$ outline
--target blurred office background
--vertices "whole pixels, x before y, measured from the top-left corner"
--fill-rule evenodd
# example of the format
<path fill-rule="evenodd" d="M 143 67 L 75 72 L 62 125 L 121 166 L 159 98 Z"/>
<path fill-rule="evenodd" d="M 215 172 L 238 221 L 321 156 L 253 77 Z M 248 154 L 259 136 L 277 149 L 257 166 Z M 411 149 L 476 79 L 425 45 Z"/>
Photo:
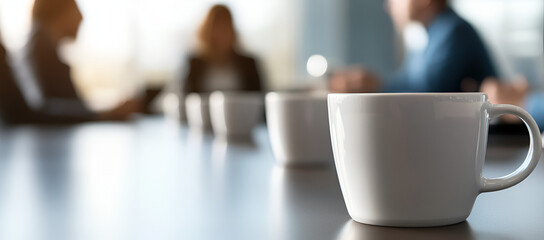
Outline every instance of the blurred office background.
<path fill-rule="evenodd" d="M 273 1 L 229 0 L 220 2 L 231 7 L 243 46 L 249 52 L 255 54 L 265 75 L 267 89 L 283 89 L 309 84 L 320 79 L 308 74 L 307 61 L 313 55 L 322 55 L 328 60 L 328 70 L 360 63 L 380 73 L 392 72 L 401 61 L 403 49 L 425 47 L 425 32 L 414 25 L 404 32 L 405 41 L 399 39 L 385 10 L 383 0 L 277 0 Z M 165 85 L 180 86 L 181 77 L 184 73 L 184 62 L 196 43 L 195 33 L 208 8 L 218 2 L 213 0 L 78 0 L 84 18 L 77 42 L 61 50 L 72 65 L 74 78 L 81 94 L 96 109 L 112 106 L 128 96 L 135 95 L 147 88 L 160 88 Z M 544 78 L 544 61 L 542 57 L 544 2 L 540 0 L 452 0 L 451 5 L 478 29 L 491 51 L 502 78 L 509 79 L 519 74 L 524 74 L 536 88 L 540 88 Z M 30 13 L 33 0 L 0 0 L 0 25 L 3 41 L 15 60 L 25 45 L 30 25 Z M 323 63 L 313 67 L 324 68 Z"/>

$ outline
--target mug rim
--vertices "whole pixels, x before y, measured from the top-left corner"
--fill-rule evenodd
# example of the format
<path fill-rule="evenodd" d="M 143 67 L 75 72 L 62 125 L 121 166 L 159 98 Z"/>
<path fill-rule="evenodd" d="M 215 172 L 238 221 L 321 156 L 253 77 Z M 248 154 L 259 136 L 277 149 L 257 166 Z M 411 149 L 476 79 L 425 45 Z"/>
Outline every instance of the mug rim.
<path fill-rule="evenodd" d="M 266 94 L 266 99 L 290 100 L 320 100 L 327 99 L 327 96 L 331 94 L 328 92 L 310 92 L 312 91 L 304 92 L 290 92 L 284 91 L 286 92 L 278 91 L 272 91 L 267 93 Z"/>
<path fill-rule="evenodd" d="M 487 94 L 483 92 L 430 92 L 420 93 L 412 92 L 409 92 L 405 93 L 329 93 L 328 96 L 483 96 Z"/>
<path fill-rule="evenodd" d="M 261 96 L 263 92 L 259 91 L 227 91 L 217 90 L 209 93 L 210 97 L 212 95 L 217 95 L 222 94 L 222 95 L 231 97 L 232 96 L 236 97 L 243 96 L 243 97 L 248 96 Z"/>
<path fill-rule="evenodd" d="M 190 98 L 197 98 L 195 97 L 202 98 L 210 98 L 208 97 L 212 94 L 211 93 L 207 93 L 193 92 L 189 92 L 191 93 L 184 94 L 181 96 L 185 99 Z"/>
<path fill-rule="evenodd" d="M 439 99 L 451 101 L 457 101 L 480 102 L 488 102 L 489 98 L 486 93 L 482 92 L 443 92 L 439 93 L 334 93 L 328 94 L 328 101 L 336 99 L 346 99 L 350 98 L 369 99 L 400 99 L 413 100 L 418 98 L 427 99 L 432 99 L 437 100 Z"/>
<path fill-rule="evenodd" d="M 263 95 L 259 92 L 243 92 L 245 93 L 237 92 L 231 92 L 215 91 L 210 94 L 209 98 L 210 104 L 216 103 L 217 101 L 221 101 L 221 100 L 226 103 L 245 103 L 258 104 L 262 104 L 263 99 L 262 101 Z"/>
<path fill-rule="evenodd" d="M 214 91 L 210 93 L 209 96 L 211 98 L 214 96 L 222 96 L 228 98 L 247 98 L 262 97 L 263 95 L 261 92 L 257 91 Z"/>

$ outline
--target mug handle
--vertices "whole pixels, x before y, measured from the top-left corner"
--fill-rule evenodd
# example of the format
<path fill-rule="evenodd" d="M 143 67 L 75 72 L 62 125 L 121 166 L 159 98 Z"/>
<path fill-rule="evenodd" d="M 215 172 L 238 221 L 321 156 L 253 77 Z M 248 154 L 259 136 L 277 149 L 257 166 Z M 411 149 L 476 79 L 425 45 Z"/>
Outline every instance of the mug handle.
<path fill-rule="evenodd" d="M 524 122 L 529 131 L 530 141 L 530 145 L 528 155 L 520 167 L 513 172 L 505 176 L 497 178 L 488 178 L 482 177 L 481 179 L 480 192 L 490 192 L 505 189 L 513 186 L 524 180 L 535 168 L 542 155 L 542 140 L 538 126 L 535 121 L 530 115 L 530 114 L 523 109 L 519 107 L 511 105 L 497 104 L 490 104 L 487 109 L 488 113 L 488 119 L 492 119 L 507 114 L 511 114 L 516 116 Z"/>

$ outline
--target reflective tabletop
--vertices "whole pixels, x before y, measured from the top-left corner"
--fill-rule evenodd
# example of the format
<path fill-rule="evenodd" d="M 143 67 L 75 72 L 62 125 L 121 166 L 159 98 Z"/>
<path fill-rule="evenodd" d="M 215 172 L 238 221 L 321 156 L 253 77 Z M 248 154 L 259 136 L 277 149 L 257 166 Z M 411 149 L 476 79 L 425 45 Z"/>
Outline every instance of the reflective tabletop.
<path fill-rule="evenodd" d="M 143 117 L 128 123 L 89 123 L 71 126 L 23 126 L 0 130 L 0 239 L 52 239 L 56 240 L 75 239 L 321 239 L 544 239 L 544 167 L 539 163 L 535 172 L 519 185 L 503 191 L 482 194 L 477 199 L 470 217 L 461 224 L 435 228 L 392 228 L 363 225 L 352 221 L 347 213 L 332 160 L 329 167 L 313 168 L 282 168 L 275 165 L 265 126 L 260 126 L 249 139 L 228 139 L 190 130 L 184 126 L 160 117 Z M 516 169 L 526 155 L 527 150 L 525 137 L 505 137 L 496 139 L 491 136 L 483 175 L 490 177 L 502 176 Z"/>

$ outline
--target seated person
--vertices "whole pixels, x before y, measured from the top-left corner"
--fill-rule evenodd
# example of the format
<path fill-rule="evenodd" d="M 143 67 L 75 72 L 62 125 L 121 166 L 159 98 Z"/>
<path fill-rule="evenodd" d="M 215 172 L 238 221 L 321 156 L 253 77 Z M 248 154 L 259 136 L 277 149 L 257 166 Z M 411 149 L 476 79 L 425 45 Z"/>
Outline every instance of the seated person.
<path fill-rule="evenodd" d="M 183 92 L 186 94 L 195 92 L 200 93 L 212 92 L 217 90 L 228 91 L 262 91 L 261 78 L 254 59 L 250 57 L 242 55 L 237 47 L 237 39 L 232 17 L 228 8 L 223 5 L 216 5 L 211 8 L 200 29 L 199 36 L 200 43 L 199 50 L 189 61 L 189 71 L 184 83 Z"/>
<path fill-rule="evenodd" d="M 529 85 L 526 79 L 521 77 L 509 84 L 500 83 L 500 81 L 494 78 L 486 79 L 482 85 L 481 90 L 487 94 L 491 103 L 496 104 L 509 104 L 518 106 L 526 109 L 531 115 L 539 126 L 540 130 L 544 131 L 544 93 L 529 93 Z M 508 122 L 519 122 L 518 117 L 507 115 L 501 119 Z"/>
<path fill-rule="evenodd" d="M 331 91 L 338 92 L 444 92 L 477 91 L 484 78 L 497 76 L 489 55 L 482 41 L 472 26 L 455 13 L 448 5 L 446 0 L 388 0 L 387 4 L 394 23 L 397 28 L 402 29 L 409 21 L 415 21 L 424 25 L 427 31 L 429 40 L 425 50 L 420 53 L 408 54 L 401 69 L 396 73 L 390 76 L 384 81 L 378 76 L 366 69 L 354 69 L 333 74 L 330 84 Z"/>
<path fill-rule="evenodd" d="M 36 0 L 32 12 L 32 29 L 26 48 L 26 70 L 27 74 L 25 79 L 19 79 L 19 89 L 32 111 L 30 119 L 26 119 L 25 122 L 40 123 L 57 123 L 76 122 L 92 120 L 122 120 L 138 109 L 139 104 L 134 101 L 130 101 L 111 111 L 97 114 L 88 109 L 81 98 L 79 97 L 71 77 L 70 67 L 62 62 L 57 52 L 61 41 L 66 38 L 72 39 L 76 37 L 82 17 L 75 0 Z"/>

